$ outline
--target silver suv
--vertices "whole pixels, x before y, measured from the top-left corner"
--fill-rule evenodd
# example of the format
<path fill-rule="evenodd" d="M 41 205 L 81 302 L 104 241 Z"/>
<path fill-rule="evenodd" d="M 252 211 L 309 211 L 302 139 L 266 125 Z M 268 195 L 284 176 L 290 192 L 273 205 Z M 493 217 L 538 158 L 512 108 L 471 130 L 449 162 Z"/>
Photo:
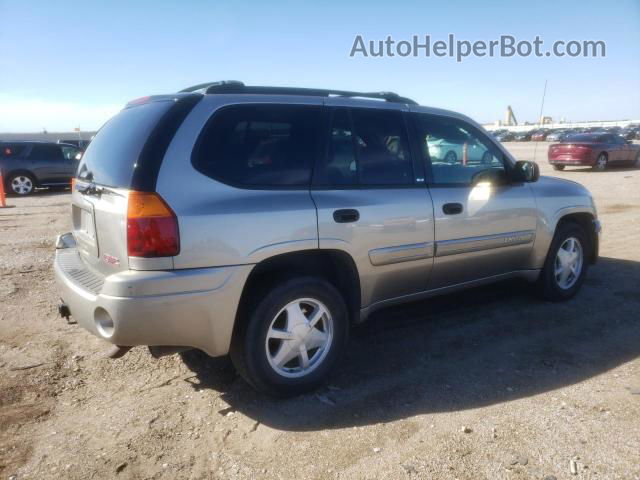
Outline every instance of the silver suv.
<path fill-rule="evenodd" d="M 246 86 L 239 82 L 202 84 L 172 95 L 146 97 L 131 102 L 99 131 L 80 162 L 72 194 L 73 231 L 58 237 L 54 269 L 62 300 L 59 310 L 95 335 L 115 345 L 118 356 L 134 345 L 148 345 L 156 355 L 194 347 L 214 356 L 229 355 L 244 378 L 257 389 L 275 395 L 292 395 L 318 387 L 345 349 L 350 328 L 379 308 L 518 276 L 535 283 L 546 300 L 569 300 L 584 282 L 588 265 L 597 260 L 600 229 L 592 196 L 580 184 L 540 176 L 536 163 L 517 161 L 477 123 L 460 114 L 421 106 L 395 94 Z"/>

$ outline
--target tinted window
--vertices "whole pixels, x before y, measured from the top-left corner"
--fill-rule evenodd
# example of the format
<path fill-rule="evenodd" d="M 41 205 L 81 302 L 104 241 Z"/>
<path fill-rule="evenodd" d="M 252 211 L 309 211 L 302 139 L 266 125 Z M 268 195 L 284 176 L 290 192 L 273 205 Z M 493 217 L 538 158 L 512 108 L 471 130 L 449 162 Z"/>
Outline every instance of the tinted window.
<path fill-rule="evenodd" d="M 22 144 L 17 144 L 5 143 L 0 145 L 0 157 L 7 158 L 17 157 L 21 156 L 24 151 L 25 151 L 26 145 Z"/>
<path fill-rule="evenodd" d="M 44 144 L 40 145 L 34 145 L 29 155 L 30 160 L 39 161 L 43 161 L 64 162 L 64 157 L 62 151 L 60 147 L 56 145 L 51 145 Z"/>
<path fill-rule="evenodd" d="M 105 124 L 95 136 L 83 156 L 79 165 L 77 176 L 81 179 L 108 186 L 130 188 L 134 169 L 144 145 L 152 131 L 159 121 L 175 102 L 168 101 L 158 101 L 124 109 Z"/>
<path fill-rule="evenodd" d="M 364 186 L 397 185 L 414 184 L 414 176 L 402 112 L 391 110 L 337 108 L 333 110 L 326 158 L 321 163 L 316 182 L 321 185 L 360 185 Z"/>
<path fill-rule="evenodd" d="M 491 169 L 505 169 L 502 159 L 502 154 L 486 135 L 471 125 L 456 119 L 424 114 L 414 114 L 417 135 L 421 142 L 421 148 L 426 158 L 430 159 L 432 178 L 432 182 L 436 184 L 471 184 L 475 173 Z"/>
<path fill-rule="evenodd" d="M 562 140 L 563 143 L 582 142 L 587 142 L 591 143 L 600 142 L 604 142 L 608 141 L 607 136 L 605 135 L 583 134 L 570 134 Z"/>
<path fill-rule="evenodd" d="M 616 134 L 617 135 L 611 135 L 612 139 L 612 143 L 617 144 L 626 144 L 626 140 L 621 136 Z"/>
<path fill-rule="evenodd" d="M 203 174 L 230 184 L 246 186 L 303 186 L 309 184 L 312 166 L 314 162 L 317 142 L 320 108 L 313 106 L 291 105 L 238 105 L 225 108 L 215 114 L 212 120 L 205 128 L 195 152 L 193 160 L 194 167 Z"/>

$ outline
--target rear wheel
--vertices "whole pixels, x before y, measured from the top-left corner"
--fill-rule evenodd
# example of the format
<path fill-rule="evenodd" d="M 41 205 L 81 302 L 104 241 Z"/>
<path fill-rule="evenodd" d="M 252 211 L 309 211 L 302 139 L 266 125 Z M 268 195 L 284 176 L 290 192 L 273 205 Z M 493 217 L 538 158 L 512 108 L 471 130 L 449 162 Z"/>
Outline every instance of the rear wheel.
<path fill-rule="evenodd" d="M 33 179 L 30 175 L 26 174 L 15 174 L 10 177 L 7 182 L 7 190 L 12 193 L 16 195 L 24 196 L 29 195 L 34 191 L 35 187 L 35 183 Z"/>
<path fill-rule="evenodd" d="M 587 236 L 582 227 L 574 223 L 566 223 L 559 226 L 552 242 L 542 271 L 538 281 L 541 294 L 545 299 L 553 301 L 561 301 L 570 299 L 578 292 L 584 280 L 588 268 L 587 253 L 590 245 Z"/>
<path fill-rule="evenodd" d="M 236 333 L 231 351 L 231 358 L 239 373 L 255 388 L 270 395 L 279 396 L 292 396 L 312 390 L 320 386 L 345 349 L 348 337 L 349 323 L 345 302 L 334 286 L 323 279 L 308 277 L 290 279 L 274 288 L 261 298 Z"/>
<path fill-rule="evenodd" d="M 596 171 L 603 171 L 607 168 L 608 160 L 606 153 L 600 153 L 595 163 L 592 168 Z"/>
<path fill-rule="evenodd" d="M 561 171 L 565 169 L 565 165 L 553 165 L 554 170 Z"/>

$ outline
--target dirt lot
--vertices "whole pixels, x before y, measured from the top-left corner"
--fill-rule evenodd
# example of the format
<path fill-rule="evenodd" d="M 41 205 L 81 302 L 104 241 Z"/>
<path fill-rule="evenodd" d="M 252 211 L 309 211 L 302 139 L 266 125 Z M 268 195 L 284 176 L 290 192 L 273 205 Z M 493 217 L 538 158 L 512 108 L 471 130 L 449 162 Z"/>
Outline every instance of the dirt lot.
<path fill-rule="evenodd" d="M 378 312 L 372 321 L 354 330 L 350 349 L 340 369 L 321 392 L 286 401 L 274 401 L 255 393 L 235 374 L 226 359 L 209 359 L 195 352 L 153 360 L 144 347 L 137 348 L 120 360 L 105 360 L 106 344 L 56 316 L 56 295 L 51 265 L 54 236 L 69 229 L 69 195 L 43 192 L 27 199 L 9 199 L 15 207 L 0 212 L 0 478 L 332 478 L 533 479 L 556 478 L 639 479 L 640 467 L 640 169 L 618 169 L 596 174 L 584 168 L 554 173 L 545 162 L 546 144 L 539 144 L 536 157 L 545 173 L 582 182 L 594 193 L 604 227 L 600 264 L 592 268 L 581 294 L 565 304 L 544 303 L 531 295 L 527 285 L 513 282 Z M 533 143 L 507 145 L 519 159 L 533 159 Z M 575 462 L 576 476 L 572 476 L 570 462 Z"/>

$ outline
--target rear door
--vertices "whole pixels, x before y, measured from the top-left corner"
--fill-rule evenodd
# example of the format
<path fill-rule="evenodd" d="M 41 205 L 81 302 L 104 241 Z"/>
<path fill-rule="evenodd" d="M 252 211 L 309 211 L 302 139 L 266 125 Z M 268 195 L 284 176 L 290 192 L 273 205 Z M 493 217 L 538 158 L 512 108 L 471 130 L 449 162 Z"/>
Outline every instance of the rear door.
<path fill-rule="evenodd" d="M 363 308 L 377 302 L 426 290 L 433 261 L 433 209 L 429 193 L 425 187 L 423 173 L 415 168 L 419 166 L 415 153 L 411 151 L 403 112 L 384 104 L 373 108 L 348 108 L 344 106 L 327 107 L 326 146 L 315 172 L 311 194 L 318 210 L 319 248 L 345 250 L 355 261 L 360 276 Z"/>
<path fill-rule="evenodd" d="M 428 182 L 434 209 L 435 227 L 435 260 L 429 288 L 439 288 L 502 274 L 525 268 L 534 242 L 537 222 L 537 214 L 534 196 L 528 184 L 502 184 L 476 180 L 479 173 L 506 176 L 507 160 L 498 147 L 478 128 L 465 121 L 446 116 L 418 113 L 412 113 L 416 136 L 422 144 L 422 150 L 429 160 Z M 440 156 L 433 156 L 433 150 L 429 146 L 431 142 L 440 143 L 444 141 L 465 153 L 454 164 L 446 159 L 446 152 L 442 151 Z M 470 144 L 483 151 L 470 156 Z"/>

